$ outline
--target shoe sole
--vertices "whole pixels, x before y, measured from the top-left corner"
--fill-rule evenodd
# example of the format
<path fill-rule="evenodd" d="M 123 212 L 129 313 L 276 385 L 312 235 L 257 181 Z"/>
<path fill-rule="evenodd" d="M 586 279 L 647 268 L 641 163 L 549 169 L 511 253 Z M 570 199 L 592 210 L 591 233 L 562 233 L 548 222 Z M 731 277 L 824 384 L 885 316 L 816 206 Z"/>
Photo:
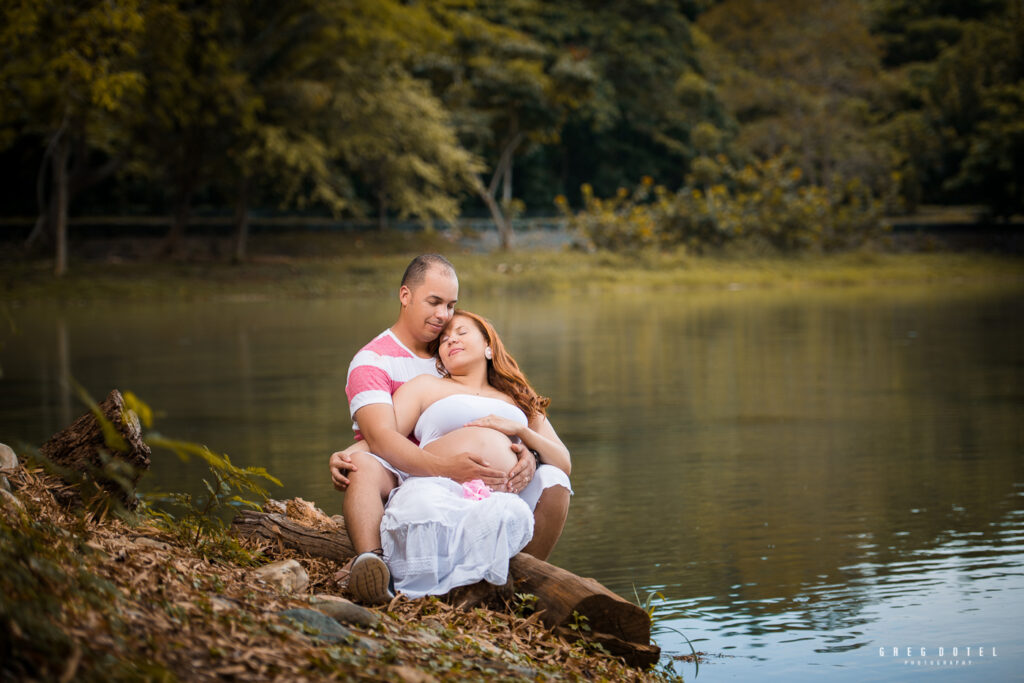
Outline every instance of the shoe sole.
<path fill-rule="evenodd" d="M 358 602 L 366 604 L 380 604 L 390 601 L 391 597 L 388 590 L 388 584 L 390 577 L 390 573 L 384 561 L 378 557 L 372 556 L 352 565 L 349 581 L 349 590 Z"/>

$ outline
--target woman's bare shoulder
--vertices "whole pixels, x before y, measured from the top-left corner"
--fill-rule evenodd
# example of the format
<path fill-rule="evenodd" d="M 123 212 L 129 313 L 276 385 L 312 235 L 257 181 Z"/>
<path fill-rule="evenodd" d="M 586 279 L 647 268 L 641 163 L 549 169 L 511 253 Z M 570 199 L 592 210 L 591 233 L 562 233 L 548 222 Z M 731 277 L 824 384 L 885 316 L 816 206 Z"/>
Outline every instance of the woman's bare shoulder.
<path fill-rule="evenodd" d="M 431 397 L 443 395 L 448 389 L 447 385 L 449 382 L 441 378 L 429 375 L 420 375 L 404 383 L 400 390 L 403 389 L 408 393 L 420 396 Z"/>

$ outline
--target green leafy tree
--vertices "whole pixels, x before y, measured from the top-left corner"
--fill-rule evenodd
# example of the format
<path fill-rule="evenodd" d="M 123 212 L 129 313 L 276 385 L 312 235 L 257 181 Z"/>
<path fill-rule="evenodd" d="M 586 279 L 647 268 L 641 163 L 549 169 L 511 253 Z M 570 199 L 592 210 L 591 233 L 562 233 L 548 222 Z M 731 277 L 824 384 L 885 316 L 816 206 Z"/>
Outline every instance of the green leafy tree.
<path fill-rule="evenodd" d="M 598 193 L 610 193 L 632 184 L 636 177 L 649 176 L 666 185 L 678 186 L 698 152 L 691 136 L 697 125 L 713 126 L 720 134 L 720 143 L 725 147 L 735 132 L 735 124 L 721 102 L 704 64 L 705 48 L 701 34 L 693 29 L 692 19 L 695 9 L 692 4 L 665 0 L 651 0 L 641 3 L 618 0 L 582 3 L 578 0 L 561 4 L 550 12 L 562 14 L 560 19 L 551 23 L 562 32 L 561 40 L 587 56 L 599 77 L 594 97 L 571 116 L 564 134 L 565 182 L 570 188 L 582 181 L 590 182 Z"/>
<path fill-rule="evenodd" d="M 957 173 L 946 182 L 946 187 L 965 196 L 982 200 L 994 216 L 1007 219 L 1024 210 L 1024 21 L 1018 4 L 1016 20 L 973 24 L 966 30 L 962 41 L 939 56 L 935 90 L 944 91 L 939 110 L 952 126 L 940 127 L 945 142 L 963 155 Z"/>
<path fill-rule="evenodd" d="M 589 97 L 596 77 L 584 56 L 556 44 L 540 42 L 529 32 L 543 22 L 545 5 L 531 0 L 511 2 L 480 1 L 468 12 L 460 2 L 437 3 L 434 8 L 438 20 L 449 32 L 450 40 L 446 50 L 424 55 L 417 70 L 430 77 L 445 106 L 451 110 L 465 144 L 484 158 L 492 170 L 489 180 L 479 176 L 474 183 L 476 194 L 488 208 L 498 228 L 502 247 L 508 249 L 512 238 L 510 214 L 514 212 L 513 180 L 516 156 L 534 146 L 557 142 L 568 113 Z"/>
<path fill-rule="evenodd" d="M 740 152 L 766 159 L 790 148 L 797 156 L 802 170 L 812 183 L 824 186 L 841 185 L 849 178 L 858 177 L 880 192 L 889 182 L 890 149 L 886 140 L 876 132 L 878 112 L 884 107 L 880 53 L 868 26 L 870 18 L 863 3 L 854 0 L 820 3 L 809 0 L 783 0 L 767 3 L 750 0 L 724 0 L 699 17 L 698 25 L 711 39 L 707 60 L 721 96 L 741 126 L 735 142 Z"/>
<path fill-rule="evenodd" d="M 48 234 L 55 244 L 55 274 L 62 275 L 68 267 L 67 224 L 69 205 L 75 193 L 113 172 L 124 153 L 123 124 L 142 90 L 143 80 L 134 60 L 144 25 L 137 0 L 92 0 L 68 4 L 57 0 L 12 0 L 4 3 L 0 42 L 0 79 L 6 91 L 0 103 L 0 121 L 5 129 L 0 144 L 9 145 L 18 136 L 29 136 L 40 140 L 44 149 L 38 183 L 40 215 L 28 243 L 33 244 Z"/>

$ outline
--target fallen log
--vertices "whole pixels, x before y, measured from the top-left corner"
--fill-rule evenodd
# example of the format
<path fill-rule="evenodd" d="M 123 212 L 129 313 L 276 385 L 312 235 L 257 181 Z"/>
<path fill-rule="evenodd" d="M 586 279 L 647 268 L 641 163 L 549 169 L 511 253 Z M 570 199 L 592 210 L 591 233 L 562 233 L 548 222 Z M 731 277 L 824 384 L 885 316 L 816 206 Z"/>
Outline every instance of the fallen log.
<path fill-rule="evenodd" d="M 518 553 L 510 562 L 511 583 L 517 593 L 531 594 L 537 597 L 536 608 L 544 625 L 573 640 L 580 639 L 599 644 L 614 655 L 623 657 L 632 666 L 644 667 L 656 663 L 661 650 L 650 642 L 650 617 L 644 610 L 615 594 L 593 579 L 581 577 L 525 553 Z M 321 513 L 315 529 L 308 517 L 300 522 L 284 512 L 284 504 L 272 500 L 268 508 L 278 512 L 241 511 L 232 523 L 237 535 L 260 538 L 309 555 L 345 562 L 356 553 L 340 516 L 329 518 Z M 509 585 L 499 587 L 483 583 L 454 590 L 448 597 L 450 602 L 464 608 L 499 602 L 511 593 Z"/>
<path fill-rule="evenodd" d="M 329 559 L 343 563 L 356 554 L 346 531 L 342 528 L 336 531 L 320 530 L 305 525 L 292 519 L 281 513 L 268 513 L 251 510 L 242 510 L 234 519 L 232 525 L 236 533 L 244 537 L 254 537 L 278 543 L 285 548 L 293 549 L 314 556 Z"/>
<path fill-rule="evenodd" d="M 142 439 L 140 421 L 134 412 L 126 408 L 122 395 L 115 389 L 93 410 L 81 416 L 70 425 L 53 436 L 39 448 L 41 456 L 55 466 L 59 475 L 68 483 L 79 485 L 72 496 L 83 496 L 83 485 L 93 484 L 106 494 L 128 509 L 134 509 L 137 504 L 135 488 L 142 475 L 149 469 L 151 449 Z"/>

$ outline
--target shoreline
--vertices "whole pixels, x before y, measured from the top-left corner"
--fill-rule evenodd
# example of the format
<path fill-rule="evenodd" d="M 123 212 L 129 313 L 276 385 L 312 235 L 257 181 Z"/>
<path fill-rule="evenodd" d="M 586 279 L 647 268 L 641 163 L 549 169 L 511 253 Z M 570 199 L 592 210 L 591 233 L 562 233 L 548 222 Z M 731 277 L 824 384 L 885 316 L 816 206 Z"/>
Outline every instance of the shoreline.
<path fill-rule="evenodd" d="M 415 681 L 460 680 L 570 680 L 677 681 L 670 654 L 663 655 L 664 668 L 634 669 L 595 644 L 547 630 L 526 599 L 518 598 L 502 612 L 478 607 L 464 611 L 436 598 L 407 599 L 400 596 L 385 606 L 361 608 L 338 598 L 337 563 L 261 542 L 233 542 L 220 533 L 205 534 L 200 542 L 181 540 L 193 533 L 176 523 L 160 525 L 145 508 L 134 514 L 97 513 L 97 506 L 69 508 L 56 502 L 52 493 L 69 487 L 34 467 L 3 466 L 5 486 L 0 486 L 0 608 L 0 639 L 12 647 L 0 661 L 0 676 L 61 680 L 387 680 Z M 275 560 L 295 568 L 272 575 L 265 572 Z"/>
<path fill-rule="evenodd" d="M 117 301 L 271 300 L 314 299 L 383 295 L 397 290 L 399 275 L 413 256 L 431 250 L 447 255 L 457 268 L 462 288 L 473 295 L 546 294 L 598 290 L 662 290 L 681 291 L 788 290 L 943 283 L 982 284 L 1014 288 L 1024 285 L 1024 258 L 1010 254 L 975 252 L 908 252 L 865 250 L 834 254 L 801 254 L 791 255 L 735 253 L 697 256 L 679 250 L 667 252 L 589 253 L 564 247 L 523 248 L 506 252 L 473 250 L 438 232 L 362 236 L 321 234 L 292 239 L 271 236 L 253 241 L 250 259 L 234 265 L 223 256 L 225 246 L 213 248 L 209 239 L 188 241 L 185 260 L 158 259 L 134 242 L 105 242 L 77 255 L 73 249 L 70 272 L 55 279 L 49 259 L 0 262 L 0 303 L 20 304 L 41 302 L 74 303 Z"/>

